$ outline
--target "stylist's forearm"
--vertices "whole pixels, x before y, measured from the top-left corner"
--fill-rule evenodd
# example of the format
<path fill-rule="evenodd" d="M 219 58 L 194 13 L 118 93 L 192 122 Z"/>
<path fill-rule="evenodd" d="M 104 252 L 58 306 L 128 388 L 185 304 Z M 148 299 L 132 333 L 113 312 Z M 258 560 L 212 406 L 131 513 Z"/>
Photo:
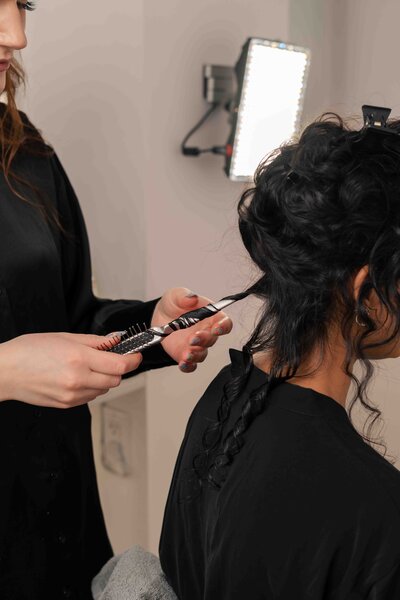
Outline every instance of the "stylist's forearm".
<path fill-rule="evenodd" d="M 6 400 L 11 399 L 10 388 L 10 370 L 6 360 L 7 346 L 7 342 L 0 343 L 0 402 Z"/>

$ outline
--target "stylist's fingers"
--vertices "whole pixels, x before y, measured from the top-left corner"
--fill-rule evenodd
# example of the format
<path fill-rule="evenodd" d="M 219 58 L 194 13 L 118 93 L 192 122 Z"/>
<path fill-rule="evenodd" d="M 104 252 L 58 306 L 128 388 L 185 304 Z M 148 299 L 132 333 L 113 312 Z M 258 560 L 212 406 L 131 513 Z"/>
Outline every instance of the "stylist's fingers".
<path fill-rule="evenodd" d="M 185 361 L 183 361 L 179 363 L 179 368 L 182 372 L 186 373 L 190 373 L 196 370 L 197 368 L 197 364 L 195 363 L 189 363 Z"/>
<path fill-rule="evenodd" d="M 211 325 L 211 331 L 214 335 L 218 336 L 225 335 L 230 333 L 233 327 L 233 323 L 230 317 L 226 315 L 227 314 L 223 312 L 218 315 L 215 315 L 214 319 Z"/>
<path fill-rule="evenodd" d="M 88 365 L 91 370 L 97 373 L 109 375 L 121 375 L 137 369 L 143 360 L 143 357 L 141 353 L 134 353 L 122 355 L 121 354 L 104 351 L 99 351 L 95 349 L 88 348 L 89 356 L 89 363 Z"/>
<path fill-rule="evenodd" d="M 74 400 L 66 402 L 57 402 L 56 405 L 57 408 L 63 408 L 67 409 L 75 406 L 79 406 L 87 403 L 96 399 L 98 396 L 106 394 L 109 392 L 109 388 L 107 388 L 100 390 L 96 388 L 86 388 L 80 391 L 79 397 Z"/>
<path fill-rule="evenodd" d="M 223 312 L 219 312 L 199 323 L 200 328 L 212 331 L 210 332 L 218 336 L 224 335 L 230 333 L 233 327 L 233 323 L 231 319 L 227 314 Z"/>
<path fill-rule="evenodd" d="M 192 349 L 184 355 L 183 360 L 179 363 L 179 367 L 182 372 L 188 373 L 194 371 L 197 367 L 197 363 L 204 362 L 208 354 L 208 349 L 192 350 Z"/>
<path fill-rule="evenodd" d="M 203 348 L 208 348 L 213 346 L 221 335 L 224 335 L 230 332 L 232 328 L 232 323 L 231 318 L 227 317 L 219 322 L 218 326 L 214 326 L 213 328 L 209 328 L 199 329 L 195 332 L 190 341 L 190 345 L 195 352 Z"/>
<path fill-rule="evenodd" d="M 77 333 L 61 332 L 57 332 L 59 336 L 65 337 L 71 340 L 93 348 L 97 348 L 105 343 L 110 343 L 109 338 L 107 341 L 107 336 L 92 334 Z M 119 332 L 113 332 L 116 333 L 121 333 Z"/>
<path fill-rule="evenodd" d="M 119 386 L 120 382 L 121 384 L 122 376 L 120 375 L 115 375 L 105 374 L 97 372 L 91 371 L 88 377 L 86 384 L 88 388 L 100 390 L 104 389 L 108 389 Z"/>

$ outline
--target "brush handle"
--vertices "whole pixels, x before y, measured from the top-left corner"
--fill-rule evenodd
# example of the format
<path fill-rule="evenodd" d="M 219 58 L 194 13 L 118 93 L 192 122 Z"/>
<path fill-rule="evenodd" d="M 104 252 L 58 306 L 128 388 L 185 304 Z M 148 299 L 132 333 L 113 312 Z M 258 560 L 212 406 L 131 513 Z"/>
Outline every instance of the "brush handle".
<path fill-rule="evenodd" d="M 159 329 L 163 334 L 168 334 L 178 330 L 188 328 L 202 320 L 210 317 L 236 301 L 235 299 L 228 298 L 230 299 L 224 299 L 214 304 L 211 303 L 206 306 L 187 312 Z"/>

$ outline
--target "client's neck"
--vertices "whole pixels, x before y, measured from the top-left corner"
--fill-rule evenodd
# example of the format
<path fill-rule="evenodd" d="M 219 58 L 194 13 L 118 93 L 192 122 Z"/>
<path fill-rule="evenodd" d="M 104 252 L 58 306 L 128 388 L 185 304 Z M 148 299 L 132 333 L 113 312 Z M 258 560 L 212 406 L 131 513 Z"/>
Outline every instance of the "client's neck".
<path fill-rule="evenodd" d="M 344 347 L 340 343 L 330 344 L 330 351 L 325 353 L 324 359 L 322 361 L 318 352 L 305 364 L 301 366 L 296 376 L 286 381 L 303 387 L 311 388 L 316 391 L 332 398 L 344 407 L 345 407 L 348 392 L 350 384 L 350 377 L 345 374 L 343 366 L 345 355 Z M 270 371 L 271 359 L 264 353 L 257 353 L 253 355 L 254 365 L 268 374 Z"/>

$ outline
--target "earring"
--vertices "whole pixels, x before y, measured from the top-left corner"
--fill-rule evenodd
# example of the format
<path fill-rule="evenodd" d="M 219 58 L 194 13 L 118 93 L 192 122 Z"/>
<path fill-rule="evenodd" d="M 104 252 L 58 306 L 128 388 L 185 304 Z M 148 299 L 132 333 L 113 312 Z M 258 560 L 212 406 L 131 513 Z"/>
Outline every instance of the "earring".
<path fill-rule="evenodd" d="M 358 318 L 359 316 L 358 312 L 356 311 L 355 310 L 356 318 L 355 316 L 355 321 L 359 326 L 366 327 L 366 324 L 364 323 L 359 322 Z"/>
<path fill-rule="evenodd" d="M 356 314 L 355 321 L 359 326 L 366 327 L 367 325 L 366 323 L 362 323 L 358 320 L 359 314 L 356 309 L 355 314 Z M 368 314 L 372 310 L 377 310 L 377 308 L 375 307 L 370 307 L 366 305 L 364 305 L 365 308 Z"/>

